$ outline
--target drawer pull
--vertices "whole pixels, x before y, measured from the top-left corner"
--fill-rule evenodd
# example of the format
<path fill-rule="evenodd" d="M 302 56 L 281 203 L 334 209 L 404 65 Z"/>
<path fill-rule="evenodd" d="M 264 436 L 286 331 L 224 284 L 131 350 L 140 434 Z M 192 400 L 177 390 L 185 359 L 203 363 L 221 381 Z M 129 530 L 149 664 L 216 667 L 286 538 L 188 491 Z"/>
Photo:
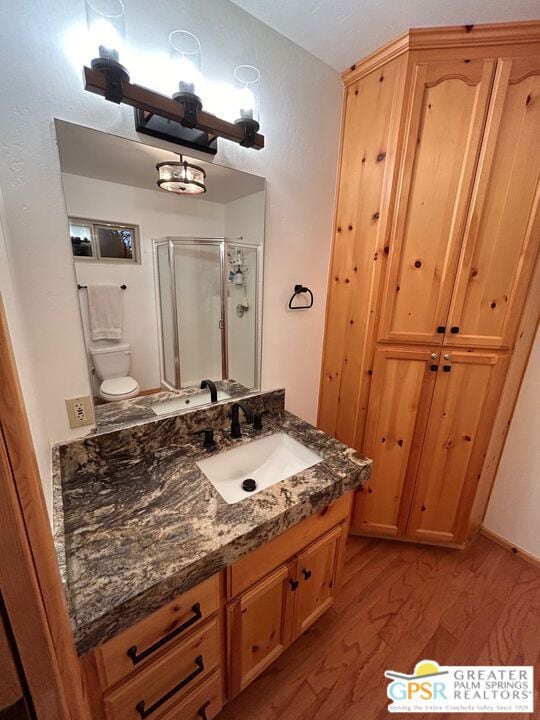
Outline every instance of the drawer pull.
<path fill-rule="evenodd" d="M 304 578 L 306 581 L 309 580 L 312 574 L 311 570 L 302 569 L 302 571 Z"/>
<path fill-rule="evenodd" d="M 164 695 L 146 710 L 144 700 L 140 701 L 136 706 L 136 709 L 142 720 L 150 716 L 151 714 L 183 688 L 191 682 L 200 674 L 204 671 L 203 655 L 199 655 L 194 661 L 197 666 L 197 668 Z"/>
<path fill-rule="evenodd" d="M 190 627 L 202 618 L 200 603 L 195 603 L 192 607 L 193 615 L 187 620 L 158 641 L 139 654 L 137 654 L 137 646 L 132 646 L 127 650 L 127 654 L 132 661 L 133 665 L 136 665 L 158 650 L 170 641 Z"/>
<path fill-rule="evenodd" d="M 210 705 L 210 701 L 207 701 L 201 708 L 197 711 L 197 715 L 202 719 L 200 720 L 208 720 L 206 710 L 209 705 Z"/>

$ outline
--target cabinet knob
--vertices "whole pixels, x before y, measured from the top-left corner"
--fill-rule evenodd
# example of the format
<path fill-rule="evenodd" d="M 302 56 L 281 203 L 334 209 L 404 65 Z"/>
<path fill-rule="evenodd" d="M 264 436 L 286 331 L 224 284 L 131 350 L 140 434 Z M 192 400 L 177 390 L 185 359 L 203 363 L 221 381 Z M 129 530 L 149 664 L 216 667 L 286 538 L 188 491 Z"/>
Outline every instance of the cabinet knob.
<path fill-rule="evenodd" d="M 461 329 L 457 326 L 452 326 L 450 332 L 453 334 L 458 334 L 460 330 Z"/>
<path fill-rule="evenodd" d="M 438 359 L 438 353 L 431 353 L 431 359 L 435 360 Z"/>
<path fill-rule="evenodd" d="M 440 334 L 444 334 L 446 330 L 446 326 L 438 326 L 437 329 L 437 333 Z"/>
<path fill-rule="evenodd" d="M 311 577 L 312 573 L 310 570 L 303 569 L 302 572 L 305 580 L 307 580 Z"/>
<path fill-rule="evenodd" d="M 293 579 L 289 579 L 289 583 L 292 591 L 295 592 L 299 585 L 299 581 Z"/>
<path fill-rule="evenodd" d="M 444 354 L 443 359 L 444 357 L 444 360 L 450 361 L 451 359 L 451 355 L 449 353 L 445 353 L 447 354 Z"/>

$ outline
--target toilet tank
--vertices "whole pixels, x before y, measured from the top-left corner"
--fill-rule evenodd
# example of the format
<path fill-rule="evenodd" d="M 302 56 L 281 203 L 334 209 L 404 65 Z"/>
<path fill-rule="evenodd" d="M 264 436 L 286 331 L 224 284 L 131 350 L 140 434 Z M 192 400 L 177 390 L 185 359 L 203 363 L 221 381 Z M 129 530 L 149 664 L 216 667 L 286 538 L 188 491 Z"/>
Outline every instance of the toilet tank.
<path fill-rule="evenodd" d="M 129 344 L 125 343 L 119 343 L 100 346 L 94 345 L 90 347 L 90 352 L 95 370 L 98 376 L 101 380 L 105 380 L 118 377 L 126 377 L 129 373 L 131 358 L 131 348 Z"/>

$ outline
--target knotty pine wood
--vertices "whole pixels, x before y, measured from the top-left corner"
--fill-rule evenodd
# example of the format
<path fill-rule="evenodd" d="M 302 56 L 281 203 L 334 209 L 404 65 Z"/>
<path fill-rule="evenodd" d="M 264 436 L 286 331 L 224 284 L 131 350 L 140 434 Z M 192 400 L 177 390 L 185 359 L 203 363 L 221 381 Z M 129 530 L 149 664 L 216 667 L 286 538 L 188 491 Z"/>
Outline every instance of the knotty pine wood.
<path fill-rule="evenodd" d="M 406 121 L 406 141 L 398 188 L 398 199 L 389 242 L 390 252 L 381 317 L 379 340 L 442 344 L 444 336 L 437 328 L 446 324 L 475 166 L 481 143 L 495 63 L 493 59 L 468 61 L 457 59 L 452 61 L 424 63 L 419 61 L 412 67 L 413 81 Z"/>
<path fill-rule="evenodd" d="M 192 681 L 177 692 L 159 708 L 160 715 L 171 709 L 195 688 L 219 666 L 221 655 L 220 651 L 221 629 L 217 619 L 211 619 L 201 628 L 196 631 L 183 641 L 177 644 L 146 667 L 121 684 L 118 688 L 106 694 L 103 700 L 107 720 L 140 720 L 140 714 L 137 710 L 137 703 L 144 701 L 147 709 L 157 702 L 181 681 L 197 670 L 196 658 L 202 655 L 203 663 L 201 671 Z"/>
<path fill-rule="evenodd" d="M 477 485 L 507 364 L 508 357 L 494 352 L 454 350 L 443 355 L 437 378 L 426 431 L 423 440 L 422 455 L 415 484 L 415 491 L 406 532 L 407 537 L 459 544 L 464 542 Z M 451 368 L 449 372 L 444 372 L 443 367 Z"/>
<path fill-rule="evenodd" d="M 231 603 L 227 608 L 228 665 L 230 676 L 230 697 L 234 697 L 247 686 L 282 653 L 292 640 L 292 625 L 295 596 L 290 584 L 294 579 L 295 563 L 281 566 Z"/>
<path fill-rule="evenodd" d="M 438 366 L 440 355 L 429 348 L 399 347 L 380 347 L 377 351 L 374 366 L 365 442 L 365 452 L 374 461 L 372 475 L 364 486 L 357 492 L 352 525 L 355 531 L 368 534 L 401 535 L 405 532 L 412 490 L 418 464 L 422 438 L 425 431 L 437 373 L 430 370 L 432 365 Z"/>
<path fill-rule="evenodd" d="M 427 56 L 430 50 L 438 55 L 455 56 L 457 48 L 465 49 L 468 57 L 494 56 L 500 53 L 501 49 L 506 57 L 516 53 L 526 54 L 529 46 L 534 48 L 540 34 L 540 20 L 530 20 L 521 22 L 499 23 L 423 28 L 414 28 L 390 41 L 344 71 L 341 76 L 346 87 L 390 62 L 404 53 L 421 51 Z"/>
<path fill-rule="evenodd" d="M 96 665 L 101 682 L 102 691 L 105 691 L 124 678 L 140 671 L 201 625 L 218 610 L 220 604 L 219 587 L 219 576 L 217 573 L 141 620 L 110 640 L 98 646 L 94 652 L 96 659 Z M 194 613 L 192 608 L 196 602 L 200 605 L 201 618 L 167 643 L 135 666 L 127 653 L 128 649 L 135 646 L 139 654 L 161 640 L 176 628 L 192 618 Z"/>
<path fill-rule="evenodd" d="M 299 583 L 295 597 L 294 620 L 294 634 L 295 638 L 307 630 L 334 602 L 338 564 L 339 547 L 344 531 L 344 526 L 338 526 L 299 555 L 296 576 Z"/>
<path fill-rule="evenodd" d="M 540 56 L 499 59 L 481 154 L 456 279 L 456 284 L 450 309 L 445 344 L 452 345 L 487 346 L 497 348 L 512 347 L 540 242 Z M 459 334 L 450 333 L 451 326 L 459 327 Z"/>
<path fill-rule="evenodd" d="M 326 613 L 218 716 L 219 720 L 359 720 L 388 720 L 385 669 L 411 671 L 418 660 L 428 658 L 443 664 L 529 664 L 537 666 L 536 707 L 540 701 L 539 667 L 540 661 L 540 571 L 483 537 L 479 537 L 462 552 L 440 548 L 355 537 L 350 537 L 343 585 L 332 608 Z M 491 720 L 492 715 L 474 715 L 477 720 Z M 424 720 L 434 717 L 414 715 Z"/>
<path fill-rule="evenodd" d="M 342 522 L 347 521 L 350 515 L 353 492 L 349 492 L 280 535 L 247 554 L 227 569 L 227 598 L 231 599 L 247 589 L 266 576 L 278 566 L 287 562 L 296 554 L 318 539 L 328 530 Z"/>
<path fill-rule="evenodd" d="M 368 339 L 374 334 L 373 309 L 377 305 L 383 268 L 386 261 L 385 242 L 389 217 L 387 212 L 394 174 L 395 154 L 405 71 L 405 60 L 398 59 L 380 71 L 373 73 L 346 90 L 340 176 L 328 294 L 325 339 L 319 403 L 319 427 L 352 446 L 354 442 L 357 408 L 360 398 L 368 395 L 362 385 L 369 384 L 368 372 L 373 351 L 373 342 Z"/>

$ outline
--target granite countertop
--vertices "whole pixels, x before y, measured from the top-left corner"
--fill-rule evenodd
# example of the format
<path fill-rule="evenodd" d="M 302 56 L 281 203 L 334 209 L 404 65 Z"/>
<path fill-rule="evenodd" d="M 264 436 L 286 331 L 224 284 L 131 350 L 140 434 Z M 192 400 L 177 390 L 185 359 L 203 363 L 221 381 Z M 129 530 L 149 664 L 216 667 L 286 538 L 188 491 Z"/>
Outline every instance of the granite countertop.
<path fill-rule="evenodd" d="M 256 432 L 246 424 L 242 424 L 243 438 L 232 440 L 225 428 L 226 409 L 215 408 L 212 412 L 221 414 L 222 423 L 210 426 L 224 428 L 214 433 L 218 444 L 212 454 L 277 431 L 284 431 L 322 455 L 322 462 L 233 505 L 226 503 L 196 465 L 197 460 L 209 456 L 194 433 L 175 443 L 152 442 L 143 451 L 134 439 L 131 449 L 119 451 L 119 433 L 112 433 L 93 439 L 99 446 L 99 454 L 80 443 L 57 449 L 59 462 L 63 456 L 67 478 L 62 481 L 64 535 L 59 554 L 78 653 L 83 654 L 158 608 L 182 592 L 197 584 L 367 480 L 371 469 L 371 461 L 283 409 L 275 409 L 270 417 L 265 416 L 264 430 Z M 204 426 L 206 417 L 201 411 L 188 421 Z"/>

